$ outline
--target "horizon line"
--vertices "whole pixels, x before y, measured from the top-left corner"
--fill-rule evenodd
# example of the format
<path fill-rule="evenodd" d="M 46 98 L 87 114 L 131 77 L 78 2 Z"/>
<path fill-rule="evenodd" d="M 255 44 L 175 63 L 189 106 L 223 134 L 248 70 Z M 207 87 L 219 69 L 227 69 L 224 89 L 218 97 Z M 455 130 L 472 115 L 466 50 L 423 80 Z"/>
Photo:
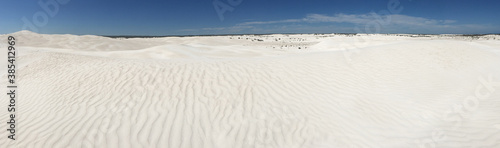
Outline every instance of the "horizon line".
<path fill-rule="evenodd" d="M 318 34 L 322 35 L 329 34 L 350 35 L 364 34 L 369 35 L 398 35 L 402 34 L 415 35 L 452 35 L 473 36 L 495 35 L 500 35 L 500 33 L 495 33 L 473 34 L 467 34 L 445 33 L 440 34 L 418 33 L 247 33 L 249 34 L 244 33 L 224 34 L 225 33 L 217 34 L 199 34 L 177 35 L 103 35 L 85 34 L 77 35 L 79 34 L 58 33 L 54 33 L 48 34 L 38 33 L 28 30 L 22 30 L 16 32 L 5 34 L 1 34 L 3 35 L 7 35 L 21 32 L 25 32 L 27 31 L 33 33 L 45 35 L 68 35 L 83 36 L 90 35 L 106 37 L 115 38 L 147 38 L 168 37 L 186 37 L 207 36 L 229 36 L 250 35 L 281 35 L 279 34 L 286 35 L 293 35 L 314 34 Z"/>

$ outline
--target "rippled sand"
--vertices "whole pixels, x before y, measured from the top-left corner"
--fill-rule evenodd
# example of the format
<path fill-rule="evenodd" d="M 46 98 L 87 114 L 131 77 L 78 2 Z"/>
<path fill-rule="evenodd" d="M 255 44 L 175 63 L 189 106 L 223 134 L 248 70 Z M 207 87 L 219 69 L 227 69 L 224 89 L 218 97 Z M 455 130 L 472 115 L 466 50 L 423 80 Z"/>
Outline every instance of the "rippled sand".
<path fill-rule="evenodd" d="M 500 36 L 483 36 L 478 39 L 449 35 L 418 37 L 407 35 L 290 35 L 181 37 L 118 39 L 94 36 L 54 35 L 42 35 L 24 31 L 12 34 L 17 40 L 18 64 L 17 141 L 0 138 L 0 147 L 136 147 L 188 148 L 207 147 L 220 148 L 251 147 L 281 147 L 285 148 L 302 147 L 420 147 L 500 147 Z M 7 69 L 6 56 L 2 56 L 2 78 Z M 1 108 L 0 116 L 4 122 L 10 113 Z M 6 48 L 7 35 L 0 35 L 2 40 L 0 47 Z M 6 92 L 7 81 L 0 80 L 1 91 Z M 2 129 L 0 135 L 7 137 L 8 131 Z M 2 100 L 7 100 L 8 95 L 1 95 Z"/>

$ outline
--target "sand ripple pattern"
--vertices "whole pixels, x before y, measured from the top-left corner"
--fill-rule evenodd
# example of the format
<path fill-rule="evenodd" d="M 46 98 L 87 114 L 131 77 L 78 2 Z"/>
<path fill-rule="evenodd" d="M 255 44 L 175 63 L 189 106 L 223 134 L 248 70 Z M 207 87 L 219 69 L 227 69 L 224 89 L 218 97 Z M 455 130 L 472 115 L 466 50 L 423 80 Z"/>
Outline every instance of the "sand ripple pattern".
<path fill-rule="evenodd" d="M 422 140 L 431 139 L 436 128 L 445 133 L 446 138 L 426 146 L 445 147 L 500 147 L 500 83 L 500 57 L 475 45 L 455 41 L 445 42 L 419 41 L 411 44 L 403 43 L 364 48 L 354 54 L 347 61 L 344 53 L 339 51 L 314 52 L 274 57 L 260 57 L 233 59 L 173 59 L 165 60 L 127 59 L 52 52 L 36 52 L 19 57 L 19 61 L 38 58 L 22 68 L 19 74 L 18 141 L 13 142 L 3 137 L 0 141 L 0 147 L 45 147 L 49 148 L 70 147 L 148 147 L 189 148 L 280 147 L 284 148 L 305 147 L 419 147 Z M 461 113 L 461 125 L 455 129 L 455 122 L 449 122 L 446 112 L 462 105 L 468 96 L 474 96 L 478 86 L 482 86 L 482 79 L 496 81 L 488 98 L 480 99 L 476 109 Z M 7 117 L 7 112 L 0 112 L 0 117 Z M 0 129 L 0 135 L 7 135 L 7 131 Z M 483 93 L 491 90 L 483 89 Z"/>

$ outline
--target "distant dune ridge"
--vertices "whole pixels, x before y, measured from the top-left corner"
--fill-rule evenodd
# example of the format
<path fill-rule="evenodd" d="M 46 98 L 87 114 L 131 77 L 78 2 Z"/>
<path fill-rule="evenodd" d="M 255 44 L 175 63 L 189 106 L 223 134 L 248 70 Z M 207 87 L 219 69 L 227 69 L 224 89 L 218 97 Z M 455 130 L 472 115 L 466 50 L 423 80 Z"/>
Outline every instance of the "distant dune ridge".
<path fill-rule="evenodd" d="M 152 147 L 189 148 L 280 147 L 284 148 L 305 147 L 381 147 L 500 147 L 500 35 L 469 36 L 455 35 L 312 34 L 292 35 L 258 35 L 140 38 L 112 38 L 97 36 L 45 35 L 23 31 L 1 36 L 0 48 L 7 48 L 6 40 L 9 35 L 16 37 L 18 81 L 17 120 L 17 141 L 6 139 L 8 132 L 4 129 L 0 130 L 0 147 L 45 147 L 49 148 L 66 147 Z M 6 74 L 6 57 L 2 56 L 0 70 L 3 79 Z M 5 122 L 9 114 L 6 109 L 0 109 L 0 116 Z M 2 79 L 0 89 L 5 92 L 6 80 Z M 1 100 L 7 100 L 5 93 Z"/>

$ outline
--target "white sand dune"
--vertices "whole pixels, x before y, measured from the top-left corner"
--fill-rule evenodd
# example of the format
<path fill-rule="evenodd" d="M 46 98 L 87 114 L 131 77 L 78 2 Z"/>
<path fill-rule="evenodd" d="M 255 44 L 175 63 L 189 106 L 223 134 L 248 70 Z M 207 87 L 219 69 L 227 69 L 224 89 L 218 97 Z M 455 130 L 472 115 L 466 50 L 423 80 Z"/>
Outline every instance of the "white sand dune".
<path fill-rule="evenodd" d="M 4 129 L 0 130 L 0 147 L 155 147 L 186 148 L 211 147 L 215 148 L 252 147 L 279 147 L 283 148 L 306 147 L 398 147 L 500 147 L 500 36 L 490 35 L 477 39 L 461 36 L 447 35 L 419 37 L 408 35 L 286 35 L 148 38 L 136 39 L 114 39 L 96 36 L 44 35 L 23 31 L 11 34 L 17 38 L 18 63 L 17 140 L 13 141 L 6 138 L 9 132 Z M 6 57 L 2 55 L 2 78 L 6 77 Z M 0 109 L 0 116 L 4 122 L 10 113 L 5 109 Z M 1 48 L 6 48 L 7 35 L 1 35 Z M 6 80 L 1 80 L 1 91 L 5 92 Z M 1 95 L 2 100 L 7 100 L 7 95 Z"/>

